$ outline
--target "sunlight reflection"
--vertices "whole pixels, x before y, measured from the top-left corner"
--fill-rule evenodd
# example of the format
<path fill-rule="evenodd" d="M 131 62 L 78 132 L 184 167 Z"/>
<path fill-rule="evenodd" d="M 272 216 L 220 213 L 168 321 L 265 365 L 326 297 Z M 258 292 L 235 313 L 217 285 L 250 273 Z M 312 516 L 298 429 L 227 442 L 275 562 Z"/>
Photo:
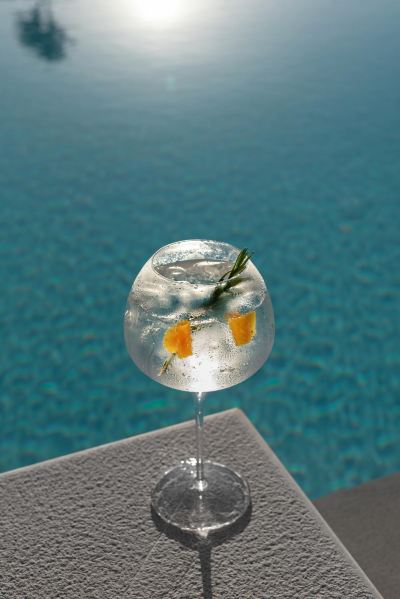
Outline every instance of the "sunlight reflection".
<path fill-rule="evenodd" d="M 147 24 L 159 27 L 169 26 L 181 21 L 183 16 L 184 16 L 186 3 L 182 0 L 135 0 L 135 11 L 141 19 Z"/>

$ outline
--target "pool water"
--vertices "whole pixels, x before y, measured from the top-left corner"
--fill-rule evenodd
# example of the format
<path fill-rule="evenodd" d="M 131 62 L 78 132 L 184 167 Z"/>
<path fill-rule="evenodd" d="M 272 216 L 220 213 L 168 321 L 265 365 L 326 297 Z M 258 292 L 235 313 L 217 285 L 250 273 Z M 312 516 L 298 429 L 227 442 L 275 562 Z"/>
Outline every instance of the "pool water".
<path fill-rule="evenodd" d="M 149 381 L 131 362 L 124 346 L 122 328 L 126 298 L 133 279 L 144 262 L 159 246 L 183 238 L 211 238 L 250 248 L 270 288 L 276 316 L 276 341 L 270 360 L 255 376 L 235 388 L 208 395 L 208 413 L 236 406 L 242 408 L 307 493 L 314 497 L 400 469 L 400 108 L 400 3 L 396 0 L 307 0 L 275 2 L 262 0 L 121 0 L 111 3 L 104 0 L 0 0 L 0 320 L 1 340 L 0 459 L 2 471 L 188 419 L 192 413 L 191 397 Z"/>

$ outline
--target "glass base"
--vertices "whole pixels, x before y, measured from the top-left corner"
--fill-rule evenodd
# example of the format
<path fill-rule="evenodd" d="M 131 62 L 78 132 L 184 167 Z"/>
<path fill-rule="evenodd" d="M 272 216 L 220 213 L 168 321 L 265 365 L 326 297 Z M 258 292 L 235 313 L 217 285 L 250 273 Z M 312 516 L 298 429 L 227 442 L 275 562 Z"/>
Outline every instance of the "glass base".
<path fill-rule="evenodd" d="M 176 467 L 167 472 L 159 482 L 152 493 L 152 507 L 162 520 L 184 531 L 194 533 L 205 538 L 210 532 L 215 532 L 231 525 L 246 513 L 250 505 L 250 493 L 248 485 L 243 478 L 232 470 L 222 465 L 208 461 L 204 461 L 204 480 L 200 484 L 196 478 L 196 460 L 192 458 L 182 462 Z"/>

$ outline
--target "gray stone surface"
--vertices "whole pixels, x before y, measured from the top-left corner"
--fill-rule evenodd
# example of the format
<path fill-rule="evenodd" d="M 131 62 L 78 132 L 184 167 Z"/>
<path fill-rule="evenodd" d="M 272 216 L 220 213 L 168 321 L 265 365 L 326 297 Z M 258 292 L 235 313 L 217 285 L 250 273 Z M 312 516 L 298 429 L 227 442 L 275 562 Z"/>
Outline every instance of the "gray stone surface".
<path fill-rule="evenodd" d="M 206 452 L 209 458 L 226 463 L 247 476 L 252 492 L 253 510 L 235 529 L 204 543 L 164 528 L 151 517 L 149 499 L 151 488 L 166 468 L 193 453 L 193 427 L 188 423 L 4 474 L 0 478 L 0 598 L 5 599 L 191 599 L 332 598 L 371 598 L 380 596 L 242 413 L 232 410 L 206 420 Z"/>
<path fill-rule="evenodd" d="M 400 595 L 400 473 L 378 479 L 348 490 L 344 490 L 333 493 L 316 501 L 315 505 L 341 540 L 386 599 L 399 599 Z"/>

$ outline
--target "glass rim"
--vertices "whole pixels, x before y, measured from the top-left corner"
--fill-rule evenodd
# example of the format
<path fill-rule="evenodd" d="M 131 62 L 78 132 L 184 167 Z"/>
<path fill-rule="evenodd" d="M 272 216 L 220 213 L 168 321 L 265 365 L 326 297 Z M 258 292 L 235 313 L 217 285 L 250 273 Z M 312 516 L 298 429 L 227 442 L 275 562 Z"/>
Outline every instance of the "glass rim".
<path fill-rule="evenodd" d="M 175 284 L 195 286 L 214 287 L 220 284 L 222 285 L 225 281 L 217 281 L 202 283 L 197 283 L 186 280 L 179 280 L 179 281 L 161 274 L 155 265 L 154 261 L 158 254 L 170 248 L 184 244 L 200 242 L 214 244 L 230 249 L 239 254 L 240 252 L 239 248 L 227 242 L 208 239 L 194 238 L 196 239 L 188 239 L 180 240 L 164 245 L 155 252 L 150 259 L 151 267 L 156 276 Z"/>

